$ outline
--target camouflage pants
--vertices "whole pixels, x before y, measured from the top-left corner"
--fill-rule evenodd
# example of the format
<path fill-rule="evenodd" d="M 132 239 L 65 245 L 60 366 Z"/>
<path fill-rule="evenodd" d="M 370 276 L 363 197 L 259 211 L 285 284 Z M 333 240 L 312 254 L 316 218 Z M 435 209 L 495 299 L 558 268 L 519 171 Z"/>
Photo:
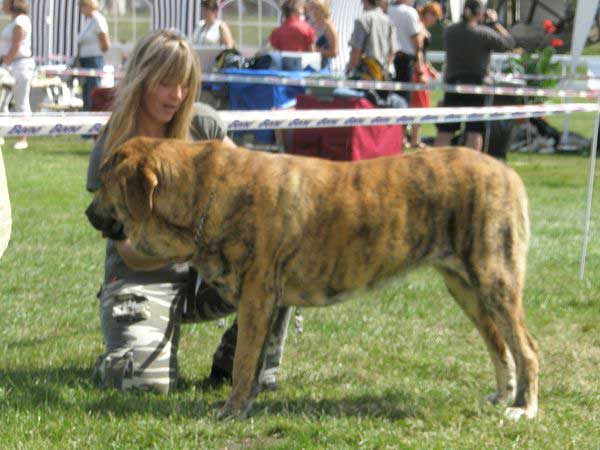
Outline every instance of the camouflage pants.
<path fill-rule="evenodd" d="M 177 381 L 177 352 L 181 323 L 214 320 L 233 313 L 236 309 L 222 300 L 214 290 L 204 285 L 200 286 L 195 295 L 189 295 L 189 284 L 160 283 L 143 285 L 129 283 L 121 280 L 103 286 L 100 296 L 100 318 L 106 351 L 97 359 L 96 372 L 102 386 L 125 390 L 135 388 L 151 390 L 166 394 L 172 391 Z M 282 307 L 278 313 L 276 328 L 270 340 L 260 379 L 263 384 L 272 385 L 279 370 L 291 309 Z M 225 332 L 213 359 L 213 367 L 230 374 L 232 369 L 237 333 L 237 322 Z"/>

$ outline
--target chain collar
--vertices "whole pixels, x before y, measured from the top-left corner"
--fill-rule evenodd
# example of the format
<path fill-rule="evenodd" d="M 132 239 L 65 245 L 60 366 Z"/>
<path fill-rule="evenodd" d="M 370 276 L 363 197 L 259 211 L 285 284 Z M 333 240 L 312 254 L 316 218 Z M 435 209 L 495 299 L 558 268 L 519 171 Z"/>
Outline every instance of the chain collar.
<path fill-rule="evenodd" d="M 200 242 L 204 229 L 210 208 L 214 199 L 215 195 L 214 191 L 210 191 L 208 199 L 205 208 L 200 217 L 199 223 L 196 230 L 194 238 L 194 243 L 197 244 Z"/>

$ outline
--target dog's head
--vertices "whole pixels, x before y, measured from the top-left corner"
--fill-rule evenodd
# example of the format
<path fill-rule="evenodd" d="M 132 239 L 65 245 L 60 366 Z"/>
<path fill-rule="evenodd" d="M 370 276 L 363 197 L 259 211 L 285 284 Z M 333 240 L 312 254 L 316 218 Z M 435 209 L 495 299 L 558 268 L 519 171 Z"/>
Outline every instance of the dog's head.
<path fill-rule="evenodd" d="M 190 253 L 193 247 L 194 207 L 192 203 L 194 198 L 193 167 L 188 143 L 174 140 L 142 138 L 133 138 L 105 157 L 100 170 L 101 188 L 96 192 L 92 202 L 86 212 L 93 226 L 110 237 L 110 231 L 116 222 L 123 224 L 125 234 L 139 252 L 152 256 L 158 256 L 166 258 L 181 258 Z"/>

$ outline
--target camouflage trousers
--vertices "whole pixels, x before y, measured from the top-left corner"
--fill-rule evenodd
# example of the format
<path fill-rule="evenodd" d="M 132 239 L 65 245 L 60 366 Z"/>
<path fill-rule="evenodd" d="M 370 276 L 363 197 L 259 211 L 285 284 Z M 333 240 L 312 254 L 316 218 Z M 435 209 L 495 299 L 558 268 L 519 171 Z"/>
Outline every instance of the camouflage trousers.
<path fill-rule="evenodd" d="M 100 301 L 99 310 L 105 347 L 105 352 L 97 358 L 95 374 L 103 386 L 125 390 L 137 388 L 168 394 L 174 389 L 178 378 L 177 355 L 181 323 L 216 320 L 235 312 L 235 308 L 222 300 L 212 288 L 201 285 L 195 295 L 190 296 L 188 283 L 135 284 L 121 280 L 104 285 L 99 296 Z M 275 330 L 270 337 L 260 379 L 267 387 L 274 384 L 280 366 L 291 310 L 287 308 L 279 308 Z M 237 334 L 237 322 L 225 331 L 213 359 L 213 369 L 217 368 L 222 372 L 231 374 Z"/>

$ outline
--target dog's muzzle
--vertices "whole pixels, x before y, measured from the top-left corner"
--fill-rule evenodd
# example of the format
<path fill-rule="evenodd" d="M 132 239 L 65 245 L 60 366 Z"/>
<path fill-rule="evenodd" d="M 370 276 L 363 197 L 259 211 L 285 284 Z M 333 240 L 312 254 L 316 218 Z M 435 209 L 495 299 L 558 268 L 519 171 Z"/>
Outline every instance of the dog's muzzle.
<path fill-rule="evenodd" d="M 102 232 L 103 236 L 115 240 L 123 240 L 127 238 L 124 232 L 123 224 L 115 220 L 111 217 L 105 217 L 100 215 L 95 212 L 94 203 L 93 201 L 88 207 L 85 212 L 89 222 L 96 229 Z"/>

